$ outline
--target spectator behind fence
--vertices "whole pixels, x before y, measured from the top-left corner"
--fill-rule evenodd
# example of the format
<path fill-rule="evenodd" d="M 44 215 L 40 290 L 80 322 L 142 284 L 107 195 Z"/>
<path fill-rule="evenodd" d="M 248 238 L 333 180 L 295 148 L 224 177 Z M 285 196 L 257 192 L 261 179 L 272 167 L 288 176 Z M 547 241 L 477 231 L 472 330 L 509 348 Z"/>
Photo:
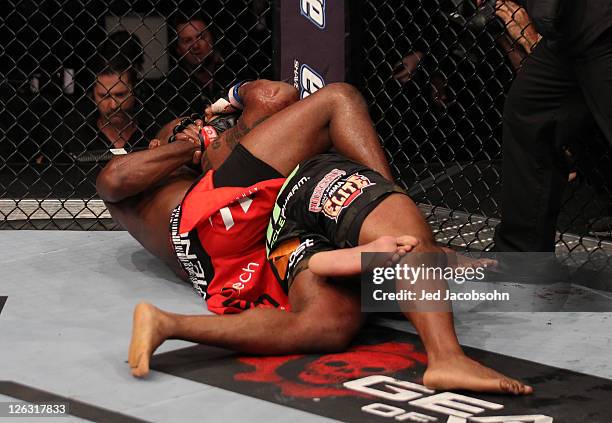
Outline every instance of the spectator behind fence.
<path fill-rule="evenodd" d="M 68 134 L 64 134 L 64 154 L 58 156 L 60 161 L 79 162 L 106 162 L 115 154 L 148 147 L 148 139 L 153 138 L 161 125 L 155 122 L 151 113 L 143 109 L 142 104 L 135 94 L 134 90 L 138 80 L 136 68 L 123 54 L 112 55 L 107 62 L 107 56 L 101 54 L 96 59 L 94 72 L 95 76 L 89 95 L 96 108 L 90 112 L 81 107 L 76 108 L 66 119 L 65 124 Z"/>
<path fill-rule="evenodd" d="M 129 62 L 131 67 L 135 69 L 139 80 L 142 76 L 144 61 L 144 52 L 141 40 L 137 35 L 124 30 L 120 30 L 110 34 L 100 48 L 98 55 L 102 62 L 110 62 L 116 59 L 121 59 Z"/>
<path fill-rule="evenodd" d="M 220 54 L 215 50 L 214 36 L 206 20 L 201 15 L 194 15 L 190 17 L 180 15 L 172 20 L 172 28 L 174 32 L 174 45 L 173 49 L 178 63 L 171 70 L 160 90 L 166 106 L 174 117 L 189 115 L 193 113 L 203 114 L 205 107 L 224 94 L 224 90 L 230 81 L 224 80 L 219 77 L 219 68 L 223 62 Z"/>
<path fill-rule="evenodd" d="M 401 40 L 397 40 L 398 44 L 406 53 L 400 62 L 395 64 L 393 75 L 394 79 L 403 84 L 413 81 L 418 69 L 423 68 L 429 86 L 428 95 L 433 105 L 437 108 L 444 109 L 447 105 L 448 100 L 447 81 L 448 76 L 456 70 L 455 64 L 450 57 L 449 47 L 456 43 L 457 34 L 450 30 L 447 11 L 438 0 L 432 0 L 425 2 L 418 2 L 398 10 L 398 16 L 404 25 Z"/>

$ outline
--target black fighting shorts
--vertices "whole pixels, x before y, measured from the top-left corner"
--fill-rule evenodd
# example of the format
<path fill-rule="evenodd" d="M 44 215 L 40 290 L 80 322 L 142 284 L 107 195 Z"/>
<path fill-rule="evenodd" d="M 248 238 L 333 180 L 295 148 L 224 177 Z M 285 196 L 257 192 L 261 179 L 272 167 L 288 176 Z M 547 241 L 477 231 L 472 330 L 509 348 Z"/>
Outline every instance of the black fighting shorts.
<path fill-rule="evenodd" d="M 364 166 L 335 153 L 320 154 L 300 164 L 288 177 L 277 198 L 266 236 L 266 245 L 269 259 L 278 277 L 290 285 L 299 272 L 307 267 L 308 259 L 317 252 L 341 248 L 350 248 L 358 245 L 360 229 L 367 215 L 392 193 L 404 193 L 401 189 L 376 172 Z"/>

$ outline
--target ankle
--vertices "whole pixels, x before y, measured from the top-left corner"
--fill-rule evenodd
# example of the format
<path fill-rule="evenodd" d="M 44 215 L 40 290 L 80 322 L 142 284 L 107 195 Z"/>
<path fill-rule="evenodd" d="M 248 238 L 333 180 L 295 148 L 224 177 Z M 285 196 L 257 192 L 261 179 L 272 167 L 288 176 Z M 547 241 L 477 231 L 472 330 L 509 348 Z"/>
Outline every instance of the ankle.
<path fill-rule="evenodd" d="M 438 363 L 461 359 L 467 356 L 465 354 L 460 348 L 449 348 L 437 350 L 438 351 L 427 352 L 427 357 L 429 365 L 434 365 Z"/>
<path fill-rule="evenodd" d="M 177 329 L 176 323 L 176 319 L 171 315 L 173 314 L 157 309 L 156 324 L 158 332 L 161 336 L 165 339 L 175 338 Z"/>

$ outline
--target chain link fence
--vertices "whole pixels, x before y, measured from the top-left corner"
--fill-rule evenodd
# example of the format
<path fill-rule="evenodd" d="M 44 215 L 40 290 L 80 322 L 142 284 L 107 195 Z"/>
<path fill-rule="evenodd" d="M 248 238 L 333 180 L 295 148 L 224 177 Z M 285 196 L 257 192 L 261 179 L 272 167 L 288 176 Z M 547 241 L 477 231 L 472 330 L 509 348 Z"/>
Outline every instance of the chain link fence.
<path fill-rule="evenodd" d="M 0 217 L 2 228 L 116 229 L 95 191 L 95 177 L 110 156 L 109 146 L 131 150 L 146 148 L 148 140 L 172 117 L 201 111 L 204 104 L 237 79 L 273 77 L 274 15 L 270 0 L 218 0 L 197 2 L 44 0 L 11 0 L 3 7 L 0 34 L 3 40 L 0 97 Z M 370 1 L 359 2 L 361 34 L 358 47 L 362 89 L 394 169 L 414 199 L 423 206 L 440 242 L 466 249 L 486 249 L 492 242 L 493 229 L 499 220 L 502 111 L 506 92 L 538 37 L 523 10 L 506 0 L 503 11 L 495 11 L 494 0 L 478 10 L 472 0 Z M 612 163 L 606 142 L 598 132 L 585 130 L 575 144 L 566 146 L 567 160 L 573 170 L 559 223 L 559 249 L 591 260 L 609 256 L 611 228 L 605 217 L 612 215 Z"/>
<path fill-rule="evenodd" d="M 479 9 L 472 0 L 374 1 L 363 2 L 362 16 L 364 24 L 361 53 L 364 58 L 362 88 L 371 106 L 371 112 L 395 171 L 399 174 L 409 193 L 427 214 L 439 241 L 463 249 L 483 250 L 492 247 L 494 228 L 500 218 L 502 114 L 505 96 L 522 63 L 538 41 L 538 35 L 524 9 L 509 1 L 502 2 L 502 10 L 492 0 Z M 557 254 L 571 255 L 578 262 L 598 266 L 611 266 L 612 162 L 608 145 L 594 125 L 578 134 L 575 144 L 565 146 L 570 179 L 558 225 Z"/>
<path fill-rule="evenodd" d="M 207 0 L 198 2 L 176 1 L 166 2 L 146 1 L 87 0 L 10 0 L 3 4 L 0 32 L 2 48 L 0 103 L 0 219 L 2 227 L 8 229 L 36 228 L 53 229 L 113 229 L 117 228 L 95 191 L 95 177 L 112 155 L 110 148 L 132 151 L 145 148 L 163 124 L 176 117 L 204 111 L 204 105 L 220 96 L 228 86 L 238 79 L 272 78 L 272 20 L 270 4 L 266 1 Z"/>

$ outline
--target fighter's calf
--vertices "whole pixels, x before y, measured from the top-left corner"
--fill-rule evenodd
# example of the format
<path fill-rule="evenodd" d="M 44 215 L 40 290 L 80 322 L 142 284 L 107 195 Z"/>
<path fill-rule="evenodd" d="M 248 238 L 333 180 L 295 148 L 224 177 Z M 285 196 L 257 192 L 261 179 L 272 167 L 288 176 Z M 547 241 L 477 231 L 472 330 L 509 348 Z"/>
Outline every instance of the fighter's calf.
<path fill-rule="evenodd" d="M 292 313 L 295 317 L 292 321 L 291 333 L 295 343 L 294 350 L 302 353 L 323 352 L 331 353 L 344 351 L 349 345 L 361 327 L 363 320 L 358 293 L 354 289 L 353 281 L 342 282 L 329 280 L 323 277 L 317 276 L 307 269 L 297 275 L 290 289 L 289 295 L 292 309 Z"/>

